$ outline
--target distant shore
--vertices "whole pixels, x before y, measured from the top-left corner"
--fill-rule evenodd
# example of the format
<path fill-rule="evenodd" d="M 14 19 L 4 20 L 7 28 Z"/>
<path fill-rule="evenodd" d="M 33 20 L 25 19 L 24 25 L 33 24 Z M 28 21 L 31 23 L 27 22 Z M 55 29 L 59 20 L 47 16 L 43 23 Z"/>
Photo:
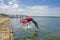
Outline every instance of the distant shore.
<path fill-rule="evenodd" d="M 31 17 L 35 17 L 46 18 L 60 18 L 59 16 L 33 16 Z"/>
<path fill-rule="evenodd" d="M 10 15 L 4 14 L 0 14 L 0 17 L 4 17 L 11 18 L 16 18 L 27 17 L 35 17 L 46 18 L 60 18 L 60 16 L 33 16 L 21 15 Z"/>

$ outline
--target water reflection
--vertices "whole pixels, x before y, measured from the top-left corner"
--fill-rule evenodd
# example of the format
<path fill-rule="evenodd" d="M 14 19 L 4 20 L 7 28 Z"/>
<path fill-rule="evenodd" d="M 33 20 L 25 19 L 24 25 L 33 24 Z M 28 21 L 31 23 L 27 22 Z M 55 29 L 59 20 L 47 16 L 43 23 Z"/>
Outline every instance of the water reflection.
<path fill-rule="evenodd" d="M 47 18 L 42 18 L 39 20 L 38 20 L 39 18 L 36 19 L 36 21 L 38 21 L 40 28 L 39 31 L 33 30 L 35 29 L 27 31 L 21 29 L 20 23 L 20 19 L 14 19 L 16 18 L 11 19 L 12 28 L 14 32 L 15 40 L 60 40 L 59 36 L 60 38 L 60 30 L 59 32 L 60 28 L 60 25 L 57 24 L 60 24 L 60 20 L 59 22 L 60 18 L 56 19 L 53 19 L 49 18 L 51 19 Z M 47 24 L 48 24 L 48 25 L 47 26 Z"/>

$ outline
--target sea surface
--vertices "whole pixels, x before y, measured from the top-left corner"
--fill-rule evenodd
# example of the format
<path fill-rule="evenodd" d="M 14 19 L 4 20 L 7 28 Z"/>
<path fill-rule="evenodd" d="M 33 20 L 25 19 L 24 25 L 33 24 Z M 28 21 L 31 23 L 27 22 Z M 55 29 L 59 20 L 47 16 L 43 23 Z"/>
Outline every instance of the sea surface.
<path fill-rule="evenodd" d="M 14 34 L 14 36 L 15 40 L 60 40 L 60 18 L 43 18 L 37 17 L 33 17 L 33 19 L 37 22 L 38 22 L 40 30 L 39 28 L 39 32 L 37 29 L 36 31 L 36 28 L 29 30 L 23 30 L 21 27 L 20 22 L 20 18 L 11 18 L 11 23 Z M 33 27 L 34 27 L 34 26 L 33 25 Z"/>

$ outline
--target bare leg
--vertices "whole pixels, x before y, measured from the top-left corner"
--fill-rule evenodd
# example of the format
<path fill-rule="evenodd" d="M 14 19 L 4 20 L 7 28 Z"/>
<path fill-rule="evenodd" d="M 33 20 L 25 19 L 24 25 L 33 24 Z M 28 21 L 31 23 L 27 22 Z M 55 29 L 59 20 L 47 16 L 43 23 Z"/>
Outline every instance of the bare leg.
<path fill-rule="evenodd" d="M 39 29 L 38 24 L 35 24 L 35 26 L 38 30 Z"/>

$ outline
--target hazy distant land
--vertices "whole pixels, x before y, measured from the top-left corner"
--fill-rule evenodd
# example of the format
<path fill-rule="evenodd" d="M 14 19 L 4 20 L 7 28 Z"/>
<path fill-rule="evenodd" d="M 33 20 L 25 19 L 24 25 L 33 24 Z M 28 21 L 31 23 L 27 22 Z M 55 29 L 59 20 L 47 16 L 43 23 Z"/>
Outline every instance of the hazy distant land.
<path fill-rule="evenodd" d="M 60 16 L 33 16 L 31 17 L 35 17 L 46 18 L 60 18 Z"/>
<path fill-rule="evenodd" d="M 1 14 L 0 12 L 0 17 L 4 17 L 13 18 L 20 18 L 21 16 L 24 17 L 29 17 L 26 15 L 13 15 Z M 60 18 L 60 16 L 32 16 L 30 17 L 35 17 L 46 18 Z"/>

